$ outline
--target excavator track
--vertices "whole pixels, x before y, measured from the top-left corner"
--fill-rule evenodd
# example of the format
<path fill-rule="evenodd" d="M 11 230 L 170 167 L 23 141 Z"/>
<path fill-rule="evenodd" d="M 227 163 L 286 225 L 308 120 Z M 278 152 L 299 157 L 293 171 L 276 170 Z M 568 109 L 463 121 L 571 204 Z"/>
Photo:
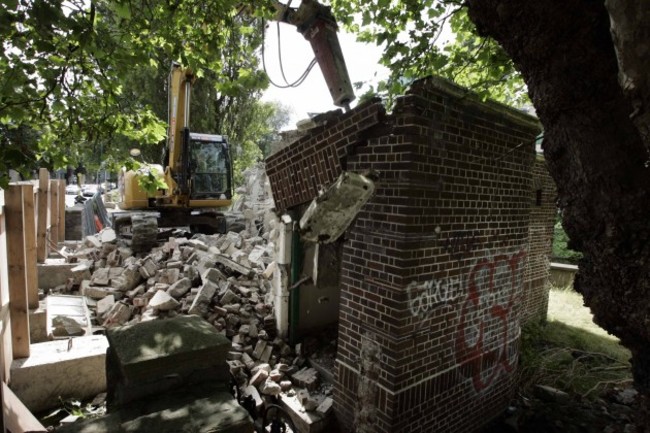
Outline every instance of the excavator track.
<path fill-rule="evenodd" d="M 114 224 L 115 230 L 119 237 L 127 240 L 130 236 L 130 246 L 134 253 L 147 252 L 157 245 L 158 227 L 158 219 L 159 215 L 156 213 L 136 213 L 120 216 L 114 220 Z"/>

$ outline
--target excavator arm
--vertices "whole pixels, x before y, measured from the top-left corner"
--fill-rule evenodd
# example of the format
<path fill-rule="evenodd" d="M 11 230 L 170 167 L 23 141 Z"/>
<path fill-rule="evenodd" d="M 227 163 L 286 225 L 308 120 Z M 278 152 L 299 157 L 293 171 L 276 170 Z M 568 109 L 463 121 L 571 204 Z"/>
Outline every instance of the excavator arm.
<path fill-rule="evenodd" d="M 355 98 L 346 65 L 337 35 L 338 26 L 330 8 L 321 4 L 314 0 L 303 0 L 298 8 L 290 8 L 290 2 L 287 6 L 277 1 L 273 1 L 276 11 L 275 20 L 296 26 L 298 32 L 302 34 L 305 39 L 309 41 L 330 92 L 332 98 L 335 105 L 349 109 L 349 105 Z"/>

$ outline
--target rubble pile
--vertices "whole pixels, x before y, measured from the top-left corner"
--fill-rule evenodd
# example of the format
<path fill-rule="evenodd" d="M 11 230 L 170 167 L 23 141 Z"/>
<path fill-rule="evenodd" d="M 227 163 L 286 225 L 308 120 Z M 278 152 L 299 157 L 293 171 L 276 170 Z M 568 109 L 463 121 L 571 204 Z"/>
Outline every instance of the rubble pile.
<path fill-rule="evenodd" d="M 283 395 L 300 400 L 301 411 L 326 415 L 332 411 L 331 385 L 320 383 L 320 374 L 309 365 L 299 345 L 293 348 L 278 336 L 273 306 L 274 241 L 277 237 L 278 218 L 269 209 L 273 204 L 263 166 L 248 173 L 249 181 L 236 208 L 244 217 L 240 233 L 231 231 L 226 234 L 189 236 L 183 230 L 175 230 L 168 240 L 145 253 L 135 253 L 124 240 L 118 240 L 111 229 L 86 237 L 75 251 L 68 251 L 66 261 L 77 264 L 67 285 L 58 287 L 55 292 L 84 295 L 93 314 L 94 332 L 100 333 L 109 328 L 174 317 L 180 314 L 194 314 L 204 318 L 232 342 L 227 358 L 230 370 L 238 383 L 241 395 L 260 409 L 265 398 Z"/>
<path fill-rule="evenodd" d="M 127 245 L 117 241 L 109 228 L 96 235 L 87 236 L 76 251 L 68 253 L 67 261 L 79 263 L 72 271 L 79 277 L 72 278 L 68 285 L 57 290 L 64 293 L 78 292 L 86 297 L 88 305 L 94 314 L 95 330 L 173 317 L 180 314 L 194 314 L 202 317 L 233 342 L 227 361 L 244 397 L 252 398 L 258 410 L 263 403 L 262 396 L 278 396 L 283 392 L 300 400 L 305 410 L 328 414 L 331 407 L 331 387 L 322 389 L 318 372 L 309 366 L 298 345 L 294 349 L 278 336 L 272 302 L 272 279 L 275 266 L 273 249 L 275 245 L 268 240 L 275 235 L 273 229 L 261 236 L 251 236 L 247 230 L 219 235 L 195 235 L 191 238 L 183 237 L 172 237 L 146 254 L 135 254 Z"/>

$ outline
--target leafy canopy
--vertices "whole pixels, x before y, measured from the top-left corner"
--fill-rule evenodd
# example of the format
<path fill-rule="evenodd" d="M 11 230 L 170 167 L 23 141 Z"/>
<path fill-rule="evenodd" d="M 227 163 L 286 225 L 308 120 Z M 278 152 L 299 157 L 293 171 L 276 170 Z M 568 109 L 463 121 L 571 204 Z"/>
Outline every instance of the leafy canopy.
<path fill-rule="evenodd" d="M 254 33 L 254 25 L 237 16 L 241 1 L 227 0 L 90 0 L 6 0 L 0 4 L 0 37 L 3 42 L 3 51 L 0 55 L 0 129 L 3 133 L 2 141 L 13 149 L 23 149 L 25 144 L 16 133 L 13 138 L 6 131 L 22 128 L 34 131 L 40 149 L 32 155 L 42 166 L 59 167 L 76 163 L 71 156 L 79 154 L 82 149 L 110 139 L 118 135 L 139 142 L 157 143 L 165 136 L 165 125 L 148 104 L 133 99 L 125 91 L 125 84 L 133 71 L 144 65 L 167 70 L 170 65 L 160 65 L 157 59 L 162 57 L 179 61 L 193 69 L 200 78 L 208 69 L 219 75 L 224 68 L 224 48 L 229 47 L 228 57 L 251 58 L 255 46 L 241 44 L 229 45 L 236 27 L 238 33 Z M 220 91 L 232 94 L 243 88 L 265 86 L 256 68 L 244 66 L 222 84 Z M 17 157 L 28 163 L 30 155 L 22 153 Z M 0 172 L 8 168 L 4 159 L 0 163 Z"/>
<path fill-rule="evenodd" d="M 470 88 L 485 98 L 490 98 L 512 105 L 520 106 L 528 102 L 525 86 L 513 63 L 494 40 L 480 37 L 468 17 L 461 1 L 451 0 L 426 0 L 422 1 L 406 0 L 332 0 L 333 11 L 343 26 L 357 35 L 358 40 L 377 44 L 385 49 L 381 61 L 391 72 L 388 81 L 380 83 L 377 89 L 371 89 L 391 98 L 404 92 L 409 83 L 416 79 L 431 75 L 443 76 L 463 86 Z"/>

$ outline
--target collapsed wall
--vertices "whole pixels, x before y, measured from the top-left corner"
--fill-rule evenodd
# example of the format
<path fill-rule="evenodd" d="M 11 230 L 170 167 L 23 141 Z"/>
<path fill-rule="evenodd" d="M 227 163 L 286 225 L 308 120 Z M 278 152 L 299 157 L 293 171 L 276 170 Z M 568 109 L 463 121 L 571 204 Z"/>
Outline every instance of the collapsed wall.
<path fill-rule="evenodd" d="M 548 294 L 548 258 L 554 213 L 552 184 L 535 156 L 534 143 L 541 126 L 535 118 L 494 103 L 483 103 L 466 91 L 435 77 L 415 82 L 408 93 L 399 99 L 389 116 L 378 101 L 371 101 L 345 114 L 334 115 L 267 160 L 267 171 L 279 211 L 295 210 L 318 194 L 319 188 L 332 183 L 343 169 L 358 172 L 374 170 L 380 174 L 375 193 L 344 236 L 341 256 L 339 326 L 335 396 L 335 409 L 342 426 L 357 432 L 468 432 L 476 429 L 505 409 L 514 389 L 521 321 L 545 316 Z"/>

